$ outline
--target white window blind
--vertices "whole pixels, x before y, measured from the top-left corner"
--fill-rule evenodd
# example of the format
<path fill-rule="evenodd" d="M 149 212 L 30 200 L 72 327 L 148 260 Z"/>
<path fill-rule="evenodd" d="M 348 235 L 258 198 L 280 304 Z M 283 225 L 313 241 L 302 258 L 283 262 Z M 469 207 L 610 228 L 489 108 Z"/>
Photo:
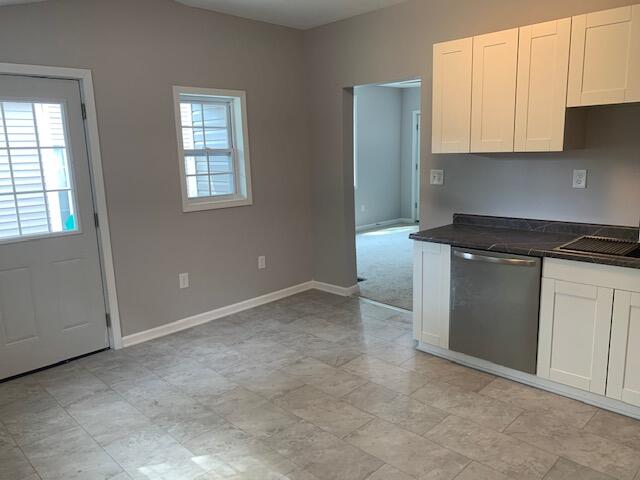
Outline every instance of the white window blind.
<path fill-rule="evenodd" d="M 68 151 L 64 125 L 64 110 L 61 104 L 0 100 L 0 241 L 78 230 Z"/>
<path fill-rule="evenodd" d="M 249 169 L 249 156 L 245 98 L 244 92 L 236 91 L 203 89 L 182 87 L 174 87 L 174 93 L 182 179 L 183 203 L 183 211 L 190 211 L 252 204 Z"/>

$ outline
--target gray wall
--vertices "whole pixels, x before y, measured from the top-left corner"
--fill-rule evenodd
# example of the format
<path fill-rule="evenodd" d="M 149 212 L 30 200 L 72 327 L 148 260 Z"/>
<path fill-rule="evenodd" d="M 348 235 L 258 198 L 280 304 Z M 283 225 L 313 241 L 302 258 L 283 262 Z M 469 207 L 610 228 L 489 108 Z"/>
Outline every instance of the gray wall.
<path fill-rule="evenodd" d="M 396 219 L 401 217 L 401 131 L 402 107 L 402 89 L 374 86 L 366 86 L 354 88 L 357 108 L 356 122 L 357 154 L 357 185 L 355 189 L 355 225 L 358 227 Z"/>
<path fill-rule="evenodd" d="M 124 333 L 130 334 L 315 278 L 346 287 L 355 283 L 352 86 L 416 78 L 423 78 L 422 179 L 421 203 L 423 228 L 448 223 L 454 211 L 476 213 L 579 220 L 630 225 L 637 223 L 640 198 L 640 137 L 637 133 L 640 105 L 593 108 L 587 114 L 587 143 L 584 149 L 557 154 L 519 155 L 431 155 L 431 47 L 433 43 L 631 3 L 637 0 L 484 0 L 417 0 L 305 32 L 190 8 L 169 0 L 53 0 L 43 3 L 0 8 L 0 61 L 93 69 L 118 292 Z M 254 206 L 182 214 L 171 90 L 173 85 L 242 89 L 247 90 L 254 198 Z M 571 170 L 584 167 L 590 170 L 588 190 L 571 190 Z M 429 168 L 445 169 L 445 187 L 430 187 L 427 182 Z M 177 273 L 191 273 L 191 288 L 179 291 Z M 267 255 L 268 270 L 257 271 L 257 255 Z"/>
<path fill-rule="evenodd" d="M 402 109 L 401 132 L 401 176 L 400 180 L 401 186 L 401 217 L 407 219 L 411 219 L 413 214 L 412 206 L 413 156 L 413 112 L 420 109 L 420 103 L 421 87 L 402 89 Z"/>
<path fill-rule="evenodd" d="M 305 32 L 308 91 L 314 92 L 310 102 L 312 145 L 314 276 L 318 280 L 345 286 L 356 284 L 354 234 L 352 172 L 345 164 L 350 164 L 349 137 L 350 86 L 422 78 L 422 97 L 423 115 L 421 142 L 421 227 L 430 227 L 449 223 L 454 212 L 462 212 L 633 225 L 638 221 L 640 198 L 640 136 L 636 133 L 640 115 L 640 105 L 594 108 L 587 113 L 587 144 L 584 149 L 556 154 L 521 155 L 431 155 L 431 133 L 432 43 L 460 38 L 633 3 L 637 0 L 540 0 L 536 1 L 512 0 L 411 0 L 402 4 Z M 585 190 L 571 190 L 571 175 L 574 168 L 589 168 L 589 187 Z M 442 167 L 445 171 L 445 186 L 435 188 L 428 185 L 428 170 Z"/>
<path fill-rule="evenodd" d="M 311 208 L 309 194 L 309 148 L 303 75 L 303 36 L 299 31 L 186 7 L 171 0 L 54 0 L 42 3 L 0 8 L 0 61 L 93 69 L 118 294 L 123 331 L 127 335 L 312 279 Z M 171 86 L 175 85 L 247 90 L 254 206 L 182 214 Z M 178 272 L 190 272 L 191 288 L 178 290 Z M 257 271 L 257 255 L 267 256 L 267 270 Z"/>

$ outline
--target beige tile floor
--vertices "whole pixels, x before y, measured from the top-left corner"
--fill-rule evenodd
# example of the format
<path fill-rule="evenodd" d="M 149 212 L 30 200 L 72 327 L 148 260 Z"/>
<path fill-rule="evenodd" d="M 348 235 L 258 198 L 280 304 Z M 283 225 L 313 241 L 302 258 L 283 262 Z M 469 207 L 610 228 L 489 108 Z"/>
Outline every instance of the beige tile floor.
<path fill-rule="evenodd" d="M 579 480 L 640 480 L 640 422 L 467 368 L 414 350 L 408 315 L 363 301 L 311 291 L 125 350 L 106 352 L 0 385 L 0 480 L 76 479 L 251 480 L 499 480 L 512 479 Z"/>

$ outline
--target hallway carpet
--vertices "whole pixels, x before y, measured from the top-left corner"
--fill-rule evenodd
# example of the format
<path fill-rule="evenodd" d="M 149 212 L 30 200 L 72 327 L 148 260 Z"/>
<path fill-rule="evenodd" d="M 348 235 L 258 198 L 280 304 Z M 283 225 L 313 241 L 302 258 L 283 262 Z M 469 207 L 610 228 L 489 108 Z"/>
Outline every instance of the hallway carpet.
<path fill-rule="evenodd" d="M 366 279 L 359 283 L 361 296 L 385 304 L 412 311 L 412 241 L 408 238 L 410 234 L 418 231 L 418 226 L 411 224 L 401 224 L 357 233 L 356 238 L 357 269 L 358 277 Z"/>

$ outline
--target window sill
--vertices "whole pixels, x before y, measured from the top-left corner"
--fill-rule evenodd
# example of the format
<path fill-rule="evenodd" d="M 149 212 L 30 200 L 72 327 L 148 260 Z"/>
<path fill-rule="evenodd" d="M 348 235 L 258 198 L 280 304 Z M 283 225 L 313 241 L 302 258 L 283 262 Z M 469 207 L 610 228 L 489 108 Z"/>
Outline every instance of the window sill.
<path fill-rule="evenodd" d="M 236 197 L 234 198 L 228 198 L 216 200 L 207 199 L 200 201 L 194 199 L 187 202 L 183 202 L 183 212 L 192 212 L 217 209 L 238 207 L 245 206 L 249 206 L 253 204 L 252 198 L 242 197 Z"/>

